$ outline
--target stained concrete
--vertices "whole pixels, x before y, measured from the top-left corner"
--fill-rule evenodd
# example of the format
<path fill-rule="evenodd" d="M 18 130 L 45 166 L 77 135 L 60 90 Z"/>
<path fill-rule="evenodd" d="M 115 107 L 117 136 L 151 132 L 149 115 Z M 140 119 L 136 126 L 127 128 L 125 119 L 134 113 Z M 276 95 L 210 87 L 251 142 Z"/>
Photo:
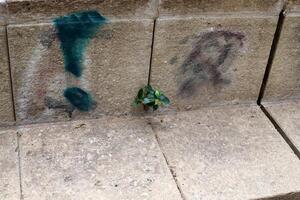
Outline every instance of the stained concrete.
<path fill-rule="evenodd" d="M 79 199 L 116 200 L 124 199 L 133 200 L 141 199 L 162 200 L 181 200 L 180 196 L 175 183 L 167 166 L 150 127 L 145 120 L 134 119 L 102 118 L 104 119 L 89 121 L 79 121 L 70 123 L 49 124 L 23 127 L 18 130 L 22 135 L 20 139 L 20 145 L 22 169 L 22 180 L 24 200 L 54 199 L 59 200 Z"/>
<path fill-rule="evenodd" d="M 172 115 L 157 117 L 152 123 L 155 131 L 158 136 L 162 149 L 177 180 L 179 186 L 183 192 L 184 197 L 188 200 L 205 199 L 226 199 L 230 200 L 241 199 L 255 199 L 268 197 L 300 191 L 300 162 L 293 152 L 281 137 L 266 117 L 257 106 L 233 107 L 219 107 L 179 113 Z"/>
<path fill-rule="evenodd" d="M 98 0 L 62 0 L 58 1 L 54 0 L 7 0 L 7 4 L 9 13 L 9 23 L 23 23 L 33 21 L 38 22 L 51 20 L 56 17 L 61 15 L 65 15 L 71 13 L 89 10 L 96 10 L 102 14 L 112 19 L 152 19 L 157 13 L 158 0 L 112 0 L 108 1 Z"/>
<path fill-rule="evenodd" d="M 290 139 L 292 142 L 298 149 L 300 152 L 300 132 L 299 134 L 300 126 L 300 101 L 298 100 L 290 100 L 292 101 L 287 101 L 271 103 L 265 103 L 264 105 L 267 110 L 274 119 L 283 130 Z"/>
<path fill-rule="evenodd" d="M 41 24 L 9 25 L 8 30 L 10 52 L 17 120 L 30 122 L 34 121 L 69 120 L 69 104 L 65 99 L 63 94 L 66 87 L 77 86 L 82 88 L 91 94 L 93 99 L 96 103 L 95 109 L 87 113 L 83 113 L 76 110 L 72 116 L 73 118 L 88 117 L 94 117 L 105 114 L 127 114 L 136 111 L 131 105 L 136 94 L 140 87 L 147 83 L 152 36 L 153 20 L 142 20 L 118 21 L 111 21 L 97 32 L 95 37 L 91 40 L 84 56 L 83 69 L 83 75 L 79 79 L 71 75 L 65 71 L 64 60 L 60 46 L 60 40 L 56 37 L 55 29 L 52 24 Z"/>
<path fill-rule="evenodd" d="M 9 131 L 0 131 L 0 199 L 3 200 L 16 200 L 20 199 L 20 187 L 19 176 L 18 159 L 17 138 L 17 134 L 16 132 L 12 130 L 7 130 Z"/>
<path fill-rule="evenodd" d="M 244 16 L 220 16 L 208 15 L 206 16 L 198 16 L 194 18 L 171 18 L 159 18 L 156 24 L 151 81 L 152 85 L 163 90 L 168 97 L 170 97 L 172 103 L 170 109 L 181 110 L 197 109 L 204 106 L 213 105 L 244 103 L 254 103 L 258 96 L 269 54 L 277 22 L 277 16 L 258 16 L 254 15 Z"/>
<path fill-rule="evenodd" d="M 13 110 L 13 105 L 12 101 L 9 71 L 8 61 L 7 42 L 6 38 L 5 27 L 4 26 L 0 26 L 0 126 L 4 124 L 9 124 L 13 122 L 14 121 Z"/>

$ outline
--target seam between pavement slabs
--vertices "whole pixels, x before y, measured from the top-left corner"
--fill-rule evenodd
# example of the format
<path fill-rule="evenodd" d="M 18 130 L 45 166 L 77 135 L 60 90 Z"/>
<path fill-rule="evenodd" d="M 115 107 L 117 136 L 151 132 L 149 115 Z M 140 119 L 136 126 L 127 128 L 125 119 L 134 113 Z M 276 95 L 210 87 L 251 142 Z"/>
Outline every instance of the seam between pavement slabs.
<path fill-rule="evenodd" d="M 260 105 L 260 107 L 263 112 L 267 117 L 281 136 L 293 151 L 294 153 L 298 158 L 300 161 L 300 152 L 297 148 L 293 143 L 291 140 L 283 130 L 272 116 L 263 105 Z"/>
<path fill-rule="evenodd" d="M 20 141 L 22 134 L 18 132 L 16 133 L 17 135 L 17 144 L 18 160 L 19 175 L 20 191 L 20 200 L 23 200 L 23 193 L 22 178 L 21 160 L 20 144 Z"/>
<path fill-rule="evenodd" d="M 178 180 L 177 180 L 175 171 L 173 170 L 171 165 L 170 165 L 166 155 L 164 151 L 163 150 L 162 145 L 156 132 L 154 129 L 154 128 L 151 122 L 147 123 L 149 124 L 152 130 L 152 131 L 154 134 L 156 141 L 163 156 L 169 170 L 171 174 L 176 185 L 182 199 L 182 200 L 186 200 L 186 199 L 180 186 Z"/>

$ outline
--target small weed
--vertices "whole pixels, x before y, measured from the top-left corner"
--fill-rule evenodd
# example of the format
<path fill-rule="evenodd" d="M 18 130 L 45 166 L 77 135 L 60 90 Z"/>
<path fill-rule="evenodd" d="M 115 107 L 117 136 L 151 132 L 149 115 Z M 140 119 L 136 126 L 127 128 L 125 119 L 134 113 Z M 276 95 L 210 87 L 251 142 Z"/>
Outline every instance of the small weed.
<path fill-rule="evenodd" d="M 137 95 L 133 103 L 134 106 L 137 106 L 141 104 L 145 106 L 146 108 L 151 106 L 154 111 L 158 109 L 160 105 L 161 106 L 166 106 L 170 104 L 170 101 L 161 91 L 153 89 L 151 85 L 147 85 L 139 90 Z"/>

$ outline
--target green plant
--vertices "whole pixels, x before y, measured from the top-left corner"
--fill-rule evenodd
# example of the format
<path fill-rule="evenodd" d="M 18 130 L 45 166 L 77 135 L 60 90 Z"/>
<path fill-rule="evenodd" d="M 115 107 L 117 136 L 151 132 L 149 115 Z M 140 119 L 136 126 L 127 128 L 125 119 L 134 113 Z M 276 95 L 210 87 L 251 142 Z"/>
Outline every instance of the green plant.
<path fill-rule="evenodd" d="M 134 106 L 136 106 L 140 104 L 144 105 L 146 107 L 152 107 L 152 108 L 154 111 L 158 109 L 160 105 L 161 106 L 166 106 L 170 104 L 170 101 L 161 91 L 153 89 L 151 85 L 146 85 L 148 86 L 145 86 L 139 90 L 137 95 L 133 103 Z"/>

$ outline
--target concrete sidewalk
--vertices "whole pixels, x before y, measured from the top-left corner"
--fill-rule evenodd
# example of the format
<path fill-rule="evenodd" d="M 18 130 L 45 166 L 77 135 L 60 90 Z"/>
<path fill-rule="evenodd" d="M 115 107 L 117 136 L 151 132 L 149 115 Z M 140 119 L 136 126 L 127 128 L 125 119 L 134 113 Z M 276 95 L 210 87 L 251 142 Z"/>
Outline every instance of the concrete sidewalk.
<path fill-rule="evenodd" d="M 104 117 L 100 119 L 59 123 L 31 125 L 0 131 L 0 200 L 26 199 L 31 200 L 44 199 L 67 200 L 71 199 L 124 200 L 141 200 L 145 199 L 158 200 L 241 199 L 255 199 L 266 198 L 293 193 L 276 199 L 300 199 L 300 161 L 260 109 L 256 106 L 232 106 L 207 108 L 200 110 L 152 117 L 134 118 L 136 117 L 120 118 Z"/>
<path fill-rule="evenodd" d="M 297 150 L 296 154 L 297 153 L 300 158 L 300 152 L 299 154 L 300 146 L 300 136 L 299 132 L 300 128 L 300 115 L 299 111 L 300 105 L 300 101 L 298 100 L 289 100 L 283 102 L 263 103 L 266 108 L 266 109 L 274 119 L 274 120 L 281 128 L 283 132 L 290 141 L 295 147 Z"/>

